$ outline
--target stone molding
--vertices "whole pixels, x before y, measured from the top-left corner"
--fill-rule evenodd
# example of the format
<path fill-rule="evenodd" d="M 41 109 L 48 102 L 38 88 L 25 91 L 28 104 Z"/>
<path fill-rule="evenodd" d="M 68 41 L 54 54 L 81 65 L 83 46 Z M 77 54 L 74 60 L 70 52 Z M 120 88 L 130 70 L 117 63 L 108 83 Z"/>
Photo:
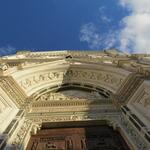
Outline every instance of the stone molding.
<path fill-rule="evenodd" d="M 14 149 L 14 148 L 19 150 L 24 149 L 25 149 L 25 147 L 27 144 L 30 137 L 30 133 L 33 125 L 31 121 L 27 119 L 23 118 L 22 118 L 19 123 L 19 124 L 16 129 L 15 131 L 9 140 L 8 139 L 7 145 L 5 149 L 7 150 L 8 149 Z"/>
<path fill-rule="evenodd" d="M 8 64 L 11 66 L 19 66 L 22 62 L 25 66 L 25 62 L 30 62 L 30 63 L 34 62 L 34 63 L 39 61 L 40 62 L 44 62 L 53 61 L 57 60 L 64 59 L 68 56 L 71 56 L 72 59 L 69 59 L 69 61 L 72 60 L 85 62 L 109 64 L 120 67 L 129 71 L 133 72 L 137 71 L 135 72 L 142 74 L 146 77 L 149 77 L 150 75 L 150 68 L 146 66 L 148 65 L 146 64 L 150 64 L 150 57 L 148 54 L 146 55 L 135 54 L 131 55 L 122 53 L 117 51 L 118 50 L 108 50 L 104 51 L 64 51 L 36 52 L 25 51 L 23 52 L 19 52 L 15 55 L 6 57 L 6 56 L 1 58 L 0 61 L 0 62 L 5 63 L 9 62 Z"/>
<path fill-rule="evenodd" d="M 119 52 L 116 50 L 109 50 L 107 51 L 85 51 L 81 52 L 77 51 L 64 51 L 42 52 L 28 52 L 30 51 L 19 52 L 15 55 L 2 57 L 0 59 L 0 84 L 1 94 L 5 95 L 5 99 L 1 97 L 0 102 L 1 105 L 0 110 L 1 115 L 6 109 L 7 105 L 3 100 L 13 101 L 8 105 L 14 104 L 8 108 L 15 108 L 14 112 L 8 121 L 8 128 L 10 123 L 17 120 L 18 124 L 12 135 L 8 134 L 8 146 L 9 149 L 9 144 L 17 149 L 24 149 L 30 137 L 30 134 L 35 134 L 43 122 L 58 122 L 81 121 L 105 120 L 116 129 L 119 128 L 129 143 L 133 146 L 132 149 L 141 150 L 149 150 L 150 145 L 146 141 L 144 135 L 149 132 L 150 117 L 149 119 L 150 97 L 150 55 L 129 55 Z M 82 99 L 81 101 L 75 98 L 72 102 L 70 99 L 57 100 L 38 99 L 43 96 L 44 97 L 47 92 L 51 92 L 51 87 L 56 87 L 52 90 L 56 91 L 66 84 L 68 84 L 68 88 L 72 86 L 80 87 L 90 89 L 97 91 L 101 91 L 109 97 L 107 100 L 101 99 L 90 101 Z M 122 115 L 119 110 L 120 107 L 126 104 L 140 119 L 148 126 L 140 131 L 136 129 L 128 115 Z M 15 115 L 17 114 L 18 108 L 26 111 L 20 117 Z M 4 115 L 3 118 L 4 120 L 7 115 Z M 131 112 L 125 112 L 128 114 Z"/>
<path fill-rule="evenodd" d="M 120 119 L 120 123 L 123 131 L 124 129 L 125 131 L 128 136 L 128 137 L 134 144 L 133 143 L 134 149 L 139 150 L 149 150 L 150 144 L 150 143 L 148 143 L 141 133 L 138 131 L 128 119 L 129 118 L 124 117 L 126 116 L 121 116 Z"/>
<path fill-rule="evenodd" d="M 0 86 L 10 98 L 16 105 L 17 107 L 21 107 L 19 106 L 23 105 L 24 102 L 26 97 L 25 93 L 20 89 L 18 85 L 15 81 L 11 76 L 7 76 L 3 77 L 0 77 Z"/>

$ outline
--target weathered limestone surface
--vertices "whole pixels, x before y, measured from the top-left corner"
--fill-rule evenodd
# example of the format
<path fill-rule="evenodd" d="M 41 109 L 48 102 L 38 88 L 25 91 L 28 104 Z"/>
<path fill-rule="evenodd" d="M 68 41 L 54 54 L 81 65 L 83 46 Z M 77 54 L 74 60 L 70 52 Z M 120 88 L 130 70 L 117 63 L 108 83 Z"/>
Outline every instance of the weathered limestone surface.
<path fill-rule="evenodd" d="M 36 134 L 37 130 L 39 130 L 43 122 L 55 122 L 78 121 L 106 120 L 109 124 L 119 131 L 126 141 L 131 149 L 142 150 L 147 150 L 150 146 L 150 55 L 135 54 L 133 55 L 125 54 L 113 49 L 112 50 L 100 51 L 57 51 L 37 52 L 23 51 L 11 56 L 5 56 L 0 58 L 0 141 L 1 139 L 0 148 L 11 149 L 25 149 L 29 140 L 31 134 Z"/>

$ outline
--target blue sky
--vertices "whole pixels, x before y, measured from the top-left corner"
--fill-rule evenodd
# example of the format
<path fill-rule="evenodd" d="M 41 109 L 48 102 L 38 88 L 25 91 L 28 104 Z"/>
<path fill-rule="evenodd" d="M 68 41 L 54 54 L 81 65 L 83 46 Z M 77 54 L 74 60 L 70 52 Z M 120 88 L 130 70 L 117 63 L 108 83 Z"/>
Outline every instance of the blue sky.
<path fill-rule="evenodd" d="M 150 24 L 148 20 L 150 11 L 149 7 L 146 7 L 146 11 L 144 10 L 145 4 L 150 4 L 148 0 L 143 0 L 143 4 L 139 3 L 138 0 L 77 0 L 73 1 L 69 0 L 43 0 L 12 0 L 14 1 L 6 0 L 1 0 L 0 3 L 0 55 L 14 54 L 18 50 L 30 50 L 34 51 L 43 50 L 60 50 L 64 49 L 81 50 L 98 50 L 112 48 L 116 48 L 126 52 L 137 52 L 141 53 L 144 52 L 148 53 L 150 45 L 148 41 L 144 41 L 146 38 L 150 40 L 150 34 L 149 27 Z M 139 26 L 134 29 L 135 33 L 131 33 L 133 27 L 134 28 L 133 24 L 140 22 L 142 18 L 144 21 L 140 28 L 142 33 L 143 39 L 135 39 L 139 36 Z M 141 10 L 137 12 L 137 8 Z M 142 14 L 144 16 L 137 16 Z M 141 5 L 144 8 L 140 8 Z M 144 51 L 142 50 L 147 49 Z"/>

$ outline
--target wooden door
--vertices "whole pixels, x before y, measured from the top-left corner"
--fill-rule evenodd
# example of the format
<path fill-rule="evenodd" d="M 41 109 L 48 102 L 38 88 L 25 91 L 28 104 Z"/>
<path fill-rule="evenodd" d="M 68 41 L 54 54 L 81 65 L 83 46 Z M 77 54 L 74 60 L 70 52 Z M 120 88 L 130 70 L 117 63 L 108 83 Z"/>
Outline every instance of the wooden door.
<path fill-rule="evenodd" d="M 119 134 L 119 133 L 115 131 L 111 128 L 107 126 L 100 126 L 96 127 L 92 127 L 72 128 L 64 128 L 52 129 L 40 130 L 36 135 L 32 135 L 28 145 L 27 150 L 129 150 L 129 149 L 127 145 Z"/>

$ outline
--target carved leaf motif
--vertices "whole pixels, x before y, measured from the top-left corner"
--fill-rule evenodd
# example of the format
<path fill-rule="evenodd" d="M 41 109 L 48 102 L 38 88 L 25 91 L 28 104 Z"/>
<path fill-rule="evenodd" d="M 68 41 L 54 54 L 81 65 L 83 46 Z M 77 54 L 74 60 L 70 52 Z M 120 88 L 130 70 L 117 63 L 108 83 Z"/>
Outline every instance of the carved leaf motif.
<path fill-rule="evenodd" d="M 58 72 L 51 72 L 43 73 L 29 77 L 21 81 L 20 82 L 21 87 L 25 89 L 29 89 L 28 88 L 33 86 L 37 86 L 37 84 L 40 84 L 44 82 L 44 83 L 49 82 L 53 80 L 57 80 L 61 79 L 61 80 L 69 82 L 73 80 L 74 82 L 74 80 L 83 83 L 81 82 L 85 82 L 89 80 L 100 83 L 102 83 L 106 84 L 112 88 L 118 88 L 118 84 L 120 84 L 121 83 L 123 79 L 118 76 L 116 78 L 115 74 L 107 73 L 108 72 L 103 72 L 101 71 L 97 72 L 86 70 L 70 70 L 66 72 L 62 71 Z"/>

